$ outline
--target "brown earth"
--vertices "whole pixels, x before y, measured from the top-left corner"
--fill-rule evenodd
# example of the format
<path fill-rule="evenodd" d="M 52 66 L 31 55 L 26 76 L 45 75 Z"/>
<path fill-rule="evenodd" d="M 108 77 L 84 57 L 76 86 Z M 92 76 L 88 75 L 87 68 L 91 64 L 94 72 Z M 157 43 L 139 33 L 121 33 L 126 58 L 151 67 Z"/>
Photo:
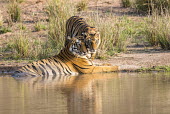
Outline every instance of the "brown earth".
<path fill-rule="evenodd" d="M 121 70 L 126 70 L 131 71 L 139 69 L 143 67 L 144 68 L 151 68 L 157 66 L 170 66 L 170 51 L 160 50 L 162 49 L 156 49 L 153 47 L 139 47 L 133 46 L 135 47 L 129 47 L 127 52 L 125 53 L 121 53 L 116 56 L 106 60 L 95 60 L 95 62 L 102 63 L 110 63 L 110 64 L 119 66 Z"/>
<path fill-rule="evenodd" d="M 100 63 L 98 64 L 107 63 L 120 66 L 121 70 L 125 69 L 126 70 L 134 70 L 139 68 L 144 67 L 163 66 L 167 65 L 170 66 L 170 51 L 166 51 L 152 47 L 137 46 L 133 45 L 128 47 L 128 51 L 126 53 L 122 53 L 118 54 L 117 55 L 106 60 L 101 60 L 97 59 L 93 61 L 96 63 Z M 47 36 L 47 32 L 44 30 L 37 32 L 34 31 L 34 24 L 38 21 L 46 22 L 44 20 L 48 19 L 46 14 L 44 12 L 46 5 L 46 0 L 25 0 L 25 2 L 21 3 L 22 13 L 22 22 L 29 32 L 29 33 L 32 38 L 36 38 L 38 37 L 44 40 Z M 121 3 L 117 0 L 99 0 L 97 3 L 91 0 L 89 3 L 89 10 L 93 11 L 97 9 L 102 13 L 106 13 L 109 11 L 111 11 L 117 16 L 127 15 L 129 18 L 133 18 L 135 20 L 141 17 L 132 10 L 134 9 L 125 8 L 121 7 Z M 4 55 L 0 53 L 0 72 L 5 71 L 12 71 L 28 63 L 28 61 L 23 61 L 7 60 L 7 61 L 3 59 Z M 12 32 L 9 32 L 4 34 L 0 34 L 0 47 L 3 47 L 10 39 L 13 36 L 19 31 L 18 28 L 18 24 L 16 24 L 12 26 Z M 0 9 L 3 16 L 4 24 L 7 25 L 6 19 L 8 18 L 7 13 L 7 1 L 5 0 L 0 0 Z M 72 0 L 75 1 L 79 1 L 77 0 Z"/>

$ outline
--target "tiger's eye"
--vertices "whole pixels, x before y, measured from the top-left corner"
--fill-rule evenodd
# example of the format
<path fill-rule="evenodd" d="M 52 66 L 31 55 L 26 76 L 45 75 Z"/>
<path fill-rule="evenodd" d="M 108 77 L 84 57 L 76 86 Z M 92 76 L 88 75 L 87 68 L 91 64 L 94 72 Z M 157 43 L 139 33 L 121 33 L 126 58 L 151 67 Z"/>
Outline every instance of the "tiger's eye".
<path fill-rule="evenodd" d="M 96 34 L 89 34 L 90 36 L 94 36 Z"/>

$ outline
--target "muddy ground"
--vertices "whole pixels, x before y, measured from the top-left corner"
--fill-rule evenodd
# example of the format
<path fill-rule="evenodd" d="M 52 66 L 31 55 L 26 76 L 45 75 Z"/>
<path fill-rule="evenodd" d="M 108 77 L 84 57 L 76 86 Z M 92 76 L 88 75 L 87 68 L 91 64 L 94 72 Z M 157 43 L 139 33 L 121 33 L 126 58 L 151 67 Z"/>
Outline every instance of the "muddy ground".
<path fill-rule="evenodd" d="M 111 57 L 108 59 L 104 60 L 98 59 L 94 60 L 95 63 L 100 63 L 98 64 L 107 63 L 119 66 L 121 70 L 125 69 L 126 70 L 134 70 L 143 67 L 150 68 L 156 66 L 170 66 L 170 51 L 162 50 L 158 48 L 152 47 L 147 47 L 142 45 L 140 46 L 132 45 L 128 47 L 128 51 L 125 53 L 120 53 L 115 56 Z M 46 6 L 46 0 L 25 0 L 24 4 L 23 2 L 22 5 L 23 16 L 22 14 L 23 23 L 30 32 L 30 36 L 35 38 L 38 37 L 42 38 L 42 39 L 47 37 L 46 31 L 44 30 L 38 31 L 40 32 L 35 32 L 33 27 L 35 23 L 36 22 L 40 20 L 46 20 L 47 18 L 46 14 L 44 13 L 44 9 Z M 89 9 L 91 10 L 95 10 L 97 6 L 99 10 L 104 13 L 105 12 L 111 8 L 112 12 L 117 16 L 127 15 L 131 18 L 132 18 L 136 19 L 141 17 L 140 16 L 133 12 L 133 9 L 125 8 L 122 7 L 120 1 L 116 0 L 99 0 L 98 4 L 91 0 L 89 3 Z M 0 54 L 0 72 L 5 71 L 12 71 L 19 68 L 24 65 L 28 63 L 28 61 L 24 61 L 6 60 L 3 59 L 4 54 Z M 10 38 L 12 36 L 18 31 L 17 27 L 18 25 L 14 26 L 12 26 L 13 31 L 4 34 L 0 34 L 0 47 L 4 46 L 6 43 Z M 0 0 L 0 9 L 4 19 L 5 21 L 7 18 L 7 4 L 6 0 Z M 4 20 L 4 24 L 8 24 L 5 22 Z"/>

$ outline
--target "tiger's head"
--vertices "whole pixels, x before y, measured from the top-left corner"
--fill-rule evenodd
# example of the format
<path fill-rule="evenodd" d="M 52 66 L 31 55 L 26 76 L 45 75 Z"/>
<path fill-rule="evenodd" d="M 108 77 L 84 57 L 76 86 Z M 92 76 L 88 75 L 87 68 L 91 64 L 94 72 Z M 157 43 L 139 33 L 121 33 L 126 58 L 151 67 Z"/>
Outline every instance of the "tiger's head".
<path fill-rule="evenodd" d="M 69 50 L 74 56 L 79 57 L 84 57 L 89 56 L 88 51 L 85 45 L 85 42 L 83 41 L 85 41 L 83 37 L 81 36 L 76 36 L 78 37 L 69 38 L 69 43 L 68 44 Z"/>
<path fill-rule="evenodd" d="M 97 53 L 96 52 L 99 46 L 101 41 L 100 34 L 98 31 L 95 27 L 87 27 L 85 31 L 85 32 L 82 33 L 83 36 L 85 41 L 84 41 L 86 49 L 88 50 L 88 53 L 90 53 L 93 60 L 93 56 Z"/>
<path fill-rule="evenodd" d="M 99 32 L 93 33 L 92 30 L 90 34 L 86 34 L 85 38 L 84 36 L 77 36 L 72 38 L 68 38 L 71 40 L 68 42 L 71 42 L 71 45 L 69 49 L 71 53 L 72 52 L 75 55 L 81 57 L 87 57 L 89 59 L 93 59 L 100 44 L 100 36 Z"/>

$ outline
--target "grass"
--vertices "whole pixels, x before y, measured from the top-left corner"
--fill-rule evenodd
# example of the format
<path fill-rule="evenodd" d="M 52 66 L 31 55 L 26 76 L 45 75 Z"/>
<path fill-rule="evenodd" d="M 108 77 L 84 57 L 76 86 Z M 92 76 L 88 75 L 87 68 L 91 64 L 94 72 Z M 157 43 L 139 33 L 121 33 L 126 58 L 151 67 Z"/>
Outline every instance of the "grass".
<path fill-rule="evenodd" d="M 27 29 L 25 25 L 21 23 L 19 23 L 18 26 L 19 29 L 22 30 L 26 30 Z"/>
<path fill-rule="evenodd" d="M 38 31 L 45 30 L 46 28 L 47 27 L 43 24 L 39 22 L 37 22 L 34 27 L 36 33 Z"/>
<path fill-rule="evenodd" d="M 26 0 L 13 0 L 17 2 L 17 3 L 21 3 L 25 1 Z"/>
<path fill-rule="evenodd" d="M 84 16 L 88 24 L 95 27 L 99 29 L 102 39 L 97 56 L 102 59 L 104 59 L 108 56 L 114 56 L 114 54 L 122 52 L 126 52 L 128 45 L 133 42 L 140 43 L 147 40 L 151 45 L 155 46 L 159 46 L 164 49 L 170 49 L 170 33 L 169 35 L 170 27 L 170 19 L 169 15 L 161 15 L 157 14 L 143 18 L 137 21 L 133 21 L 133 20 L 125 16 L 116 17 L 110 13 L 104 14 L 101 16 L 100 12 L 97 11 L 92 13 L 88 13 Z M 70 3 L 66 0 L 50 0 L 46 8 L 46 12 L 48 16 L 48 20 L 47 25 L 40 23 L 42 22 L 37 22 L 34 26 L 34 31 L 39 31 L 43 30 L 47 32 L 48 36 L 44 42 L 39 38 L 33 38 L 27 35 L 28 31 L 22 22 L 19 23 L 18 27 L 21 30 L 25 30 L 23 31 L 27 33 L 22 33 L 13 37 L 11 41 L 8 42 L 8 44 L 4 50 L 13 52 L 16 54 L 12 55 L 16 59 L 27 58 L 32 59 L 36 59 L 45 58 L 56 54 L 63 48 L 65 40 L 65 25 L 67 19 L 74 15 L 85 15 L 82 13 L 77 11 L 77 4 L 73 3 Z M 8 11 L 9 15 L 14 14 L 17 16 L 10 16 L 14 22 L 18 23 L 17 19 L 21 17 L 21 14 L 18 3 L 17 6 L 11 8 L 15 8 L 10 12 Z M 11 28 L 4 26 L 0 28 L 0 34 L 4 33 L 9 32 Z M 128 7 L 129 2 L 126 0 L 125 3 Z M 81 11 L 84 10 L 83 6 Z M 14 13 L 19 11 L 20 13 Z M 87 6 L 87 4 L 84 5 Z M 80 1 L 83 2 L 85 1 Z"/>
<path fill-rule="evenodd" d="M 5 34 L 3 33 L 11 32 L 11 29 L 9 27 L 1 26 L 0 27 L 0 34 Z"/>
<path fill-rule="evenodd" d="M 125 8 L 129 7 L 132 7 L 132 3 L 134 3 L 130 0 L 121 0 L 122 2 L 123 7 L 127 7 Z"/>
<path fill-rule="evenodd" d="M 87 9 L 88 4 L 88 0 L 82 0 L 76 4 L 76 7 L 77 11 L 83 11 Z"/>
<path fill-rule="evenodd" d="M 34 39 L 27 35 L 28 30 L 26 33 L 20 32 L 22 33 L 17 34 L 13 37 L 11 39 L 7 44 L 7 45 L 3 50 L 3 52 L 12 52 L 13 54 L 7 58 L 18 59 L 39 59 L 46 58 L 48 57 L 56 54 L 63 48 L 65 39 L 65 24 L 67 19 L 73 15 L 75 10 L 73 9 L 72 5 L 68 4 L 67 5 L 65 4 L 69 2 L 66 0 L 60 1 L 62 0 L 51 0 L 48 4 L 47 9 L 46 7 L 46 12 L 48 15 L 49 19 L 47 28 L 48 30 L 48 37 L 46 41 L 38 40 L 37 39 L 39 38 Z M 45 25 L 44 25 L 39 22 L 37 22 L 34 27 L 35 31 L 38 31 L 42 29 L 46 29 Z M 24 27 L 21 23 L 20 25 L 22 26 L 19 26 L 20 30 L 22 30 L 25 28 Z"/>
<path fill-rule="evenodd" d="M 146 25 L 146 30 L 145 32 L 146 38 L 151 45 L 155 46 L 159 46 L 163 49 L 167 49 L 170 50 L 170 16 L 168 15 L 161 16 L 157 15 L 154 15 L 150 17 L 146 20 L 147 27 Z"/>
<path fill-rule="evenodd" d="M 136 0 L 136 7 L 139 11 L 151 13 L 155 11 L 156 9 L 160 14 L 163 13 L 164 13 L 168 11 L 169 13 L 170 9 L 170 1 L 168 0 Z"/>
<path fill-rule="evenodd" d="M 76 12 L 74 8 L 74 4 L 73 4 L 70 2 L 66 0 L 52 0 L 48 3 L 47 12 L 49 18 L 48 35 L 49 42 L 50 40 L 51 42 L 51 44 L 53 48 L 57 50 L 58 53 L 62 48 L 64 46 L 65 38 L 65 32 L 66 20 L 72 16 L 75 15 L 75 11 Z"/>
<path fill-rule="evenodd" d="M 4 49 L 0 51 L 3 52 L 8 52 L 12 53 L 12 55 L 8 55 L 4 58 L 11 59 L 16 59 L 14 60 L 24 59 L 35 59 L 33 60 L 37 59 L 41 59 L 46 58 L 50 56 L 52 56 L 52 52 L 54 51 L 50 45 L 51 44 L 47 41 L 43 41 L 45 42 L 40 41 L 40 39 L 34 38 L 30 38 L 29 36 L 22 32 L 18 33 L 20 34 L 17 34 L 13 37 L 11 39 L 7 44 L 6 47 L 2 48 Z"/>
<path fill-rule="evenodd" d="M 170 66 L 155 66 L 151 68 L 142 68 L 135 71 L 139 72 L 150 72 L 154 71 L 161 72 L 170 72 Z"/>
<path fill-rule="evenodd" d="M 18 2 L 14 1 L 9 1 L 8 11 L 9 19 L 9 20 L 13 22 L 17 22 L 21 21 L 21 10 Z"/>
<path fill-rule="evenodd" d="M 98 58 L 103 58 L 99 56 L 105 56 L 107 55 L 112 56 L 116 53 L 122 52 L 126 52 L 127 48 L 127 45 L 133 41 L 134 41 L 138 38 L 137 37 L 143 36 L 143 31 L 144 31 L 142 22 L 135 22 L 130 19 L 129 20 L 126 16 L 120 17 L 116 17 L 111 15 L 106 18 L 99 18 L 97 14 L 95 19 L 94 16 L 95 18 L 94 14 L 93 16 L 89 16 L 89 17 L 93 17 L 89 21 L 89 23 L 99 29 L 101 36 L 102 40 L 99 49 Z"/>
<path fill-rule="evenodd" d="M 13 41 L 14 39 L 13 43 L 13 47 L 17 53 L 18 56 L 21 57 L 29 57 L 30 55 L 30 51 L 29 53 L 30 48 L 30 44 L 31 44 L 29 41 L 29 39 L 26 35 L 22 34 L 17 35 L 19 36 L 14 37 Z"/>
<path fill-rule="evenodd" d="M 138 12 L 141 12 L 147 14 L 151 14 L 156 11 L 160 14 L 163 14 L 168 12 L 169 14 L 170 12 L 170 1 L 168 0 L 121 0 L 124 7 L 131 7 L 135 8 Z"/>
<path fill-rule="evenodd" d="M 14 37 L 13 38 L 10 42 L 9 46 L 8 44 L 8 48 L 9 48 L 13 49 L 16 53 L 17 57 L 22 57 L 20 58 L 24 57 L 22 58 L 29 57 L 30 53 L 29 55 L 30 45 L 30 43 L 28 39 L 29 39 L 26 35 L 20 34 Z"/>
<path fill-rule="evenodd" d="M 4 25 L 3 24 L 3 20 L 2 11 L 0 9 L 0 26 Z"/>

